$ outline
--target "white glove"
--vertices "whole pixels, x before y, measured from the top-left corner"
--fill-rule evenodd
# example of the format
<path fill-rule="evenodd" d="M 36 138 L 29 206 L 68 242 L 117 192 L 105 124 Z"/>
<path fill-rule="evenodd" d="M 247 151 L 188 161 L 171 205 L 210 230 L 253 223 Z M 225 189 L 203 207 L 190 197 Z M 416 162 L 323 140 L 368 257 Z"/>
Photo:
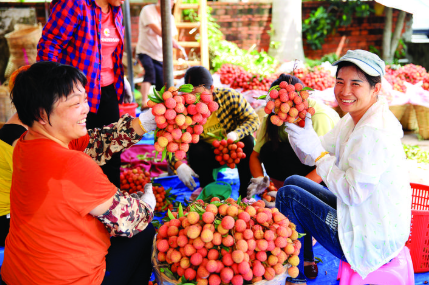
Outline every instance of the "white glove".
<path fill-rule="evenodd" d="M 139 119 L 144 129 L 148 132 L 152 131 L 156 129 L 156 126 L 155 117 L 150 110 L 151 109 L 148 109 L 141 113 L 140 112 Z"/>
<path fill-rule="evenodd" d="M 140 200 L 146 203 L 154 210 L 156 205 L 156 200 L 155 196 L 153 192 L 152 185 L 151 183 L 147 183 L 144 187 L 144 194 L 140 196 Z"/>
<path fill-rule="evenodd" d="M 124 77 L 124 97 L 123 99 L 124 103 L 129 103 L 133 102 L 133 91 L 129 82 L 125 76 Z"/>
<path fill-rule="evenodd" d="M 311 166 L 315 166 L 315 161 L 325 150 L 322 146 L 319 138 L 316 132 L 314 131 L 311 118 L 311 114 L 307 113 L 305 121 L 305 126 L 306 127 L 302 128 L 295 124 L 291 123 L 285 123 L 285 130 L 289 135 L 289 140 L 293 149 L 300 160 L 303 164 Z"/>
<path fill-rule="evenodd" d="M 262 198 L 265 203 L 266 207 L 269 208 L 275 208 L 275 203 L 277 202 L 273 201 L 275 202 L 269 202 L 263 198 Z M 277 193 L 277 191 L 271 191 L 267 193 L 267 195 L 273 197 L 277 199 L 276 197 Z"/>
<path fill-rule="evenodd" d="M 238 140 L 238 136 L 236 132 L 233 131 L 227 134 L 227 139 L 233 139 L 231 140 L 236 141 Z"/>
<path fill-rule="evenodd" d="M 192 176 L 197 177 L 199 177 L 187 164 L 183 163 L 176 169 L 179 180 L 183 182 L 190 190 L 193 190 L 196 186 L 196 184 Z"/>
<path fill-rule="evenodd" d="M 270 184 L 269 177 L 265 176 L 265 177 L 260 176 L 260 177 L 253 178 L 249 181 L 252 183 L 248 186 L 247 191 L 247 198 L 250 199 L 253 195 L 262 193 Z"/>

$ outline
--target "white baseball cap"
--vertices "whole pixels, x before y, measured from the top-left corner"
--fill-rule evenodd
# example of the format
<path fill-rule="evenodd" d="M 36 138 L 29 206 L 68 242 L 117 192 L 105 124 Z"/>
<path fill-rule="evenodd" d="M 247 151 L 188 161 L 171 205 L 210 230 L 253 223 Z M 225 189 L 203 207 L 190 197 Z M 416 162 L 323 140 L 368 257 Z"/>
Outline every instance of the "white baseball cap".
<path fill-rule="evenodd" d="M 385 65 L 384 61 L 375 54 L 368 51 L 358 49 L 356 50 L 348 50 L 346 54 L 337 61 L 332 64 L 333 66 L 337 65 L 341 62 L 347 61 L 355 64 L 364 72 L 369 75 L 374 76 L 385 76 Z"/>

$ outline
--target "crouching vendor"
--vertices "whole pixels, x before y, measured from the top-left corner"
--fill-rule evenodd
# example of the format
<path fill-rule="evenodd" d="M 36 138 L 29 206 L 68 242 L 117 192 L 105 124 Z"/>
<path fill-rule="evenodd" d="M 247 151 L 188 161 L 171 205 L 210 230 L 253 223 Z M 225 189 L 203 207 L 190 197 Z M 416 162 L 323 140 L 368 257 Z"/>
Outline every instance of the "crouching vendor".
<path fill-rule="evenodd" d="M 83 73 L 76 68 L 52 62 L 39 62 L 17 75 L 11 97 L 20 121 L 28 127 L 28 131 L 23 134 L 16 144 L 13 155 L 13 171 L 10 195 L 10 230 L 6 239 L 5 254 L 0 276 L 7 284 L 135 284 L 148 280 L 151 273 L 150 252 L 154 231 L 151 221 L 156 203 L 151 184 L 146 184 L 145 193 L 139 192 L 131 196 L 115 187 L 103 173 L 99 165 L 104 156 L 97 157 L 97 146 L 103 148 L 102 142 L 90 138 L 85 122 L 89 109 L 85 87 L 87 82 Z M 132 134 L 134 144 L 147 131 L 154 130 L 155 124 L 152 114 L 148 112 L 135 119 L 127 118 L 124 131 Z M 92 149 L 95 153 L 85 154 L 85 150 Z"/>

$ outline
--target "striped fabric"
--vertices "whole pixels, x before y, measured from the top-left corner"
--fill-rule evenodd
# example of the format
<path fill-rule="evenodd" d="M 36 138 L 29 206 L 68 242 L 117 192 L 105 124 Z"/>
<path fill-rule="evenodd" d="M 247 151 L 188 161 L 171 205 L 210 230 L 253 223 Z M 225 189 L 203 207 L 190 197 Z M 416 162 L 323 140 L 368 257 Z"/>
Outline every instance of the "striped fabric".
<path fill-rule="evenodd" d="M 83 71 L 87 77 L 88 83 L 86 87 L 90 112 L 96 113 L 99 107 L 101 91 L 100 81 L 101 67 L 101 43 L 100 39 L 101 23 L 101 8 L 96 4 L 95 0 L 53 0 L 51 4 L 51 14 L 49 19 L 43 29 L 42 36 L 38 44 L 37 61 L 53 61 L 73 66 Z M 123 82 L 124 72 L 122 63 L 124 36 L 123 17 L 121 7 L 111 7 L 115 21 L 115 25 L 121 37 L 121 43 L 116 49 L 113 54 L 115 79 L 114 85 L 120 101 L 123 93 Z"/>
<path fill-rule="evenodd" d="M 251 135 L 259 128 L 259 119 L 257 114 L 247 101 L 243 95 L 233 89 L 223 88 L 215 88 L 213 94 L 213 98 L 219 105 L 219 109 L 215 113 L 217 116 L 223 129 L 228 133 L 234 131 L 237 133 L 239 141 L 247 135 Z M 174 164 L 178 161 L 172 154 L 172 158 L 169 164 L 172 170 L 175 170 Z"/>

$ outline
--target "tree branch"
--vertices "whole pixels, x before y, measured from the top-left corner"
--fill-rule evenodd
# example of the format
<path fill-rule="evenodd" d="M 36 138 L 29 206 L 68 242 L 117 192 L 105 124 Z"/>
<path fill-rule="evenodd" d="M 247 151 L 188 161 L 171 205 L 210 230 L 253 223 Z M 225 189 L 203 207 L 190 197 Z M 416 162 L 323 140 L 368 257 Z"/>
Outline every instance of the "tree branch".
<path fill-rule="evenodd" d="M 382 46 L 383 54 L 382 52 L 382 57 L 384 61 L 388 61 L 390 57 L 391 36 L 392 30 L 392 8 L 388 7 L 385 7 L 385 24 L 383 34 Z"/>
<path fill-rule="evenodd" d="M 404 24 L 405 16 L 406 16 L 406 12 L 401 10 L 398 17 L 396 24 L 395 30 L 391 41 L 390 56 L 389 60 L 393 61 L 394 54 L 397 48 Z"/>

